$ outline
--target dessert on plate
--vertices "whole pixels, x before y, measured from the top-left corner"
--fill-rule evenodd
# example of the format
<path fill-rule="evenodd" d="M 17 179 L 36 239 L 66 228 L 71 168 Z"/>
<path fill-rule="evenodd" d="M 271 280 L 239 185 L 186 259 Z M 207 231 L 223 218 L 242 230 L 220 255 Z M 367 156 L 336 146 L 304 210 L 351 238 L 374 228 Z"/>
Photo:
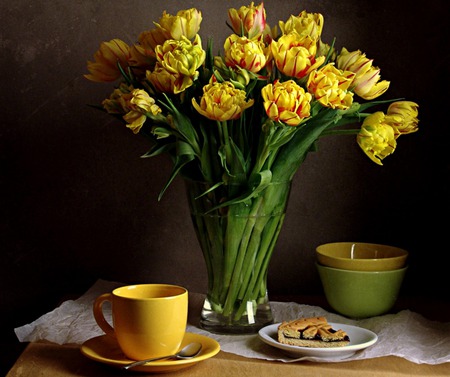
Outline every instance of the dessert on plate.
<path fill-rule="evenodd" d="M 283 344 L 305 347 L 320 348 L 341 347 L 349 345 L 350 339 L 347 333 L 341 329 L 333 329 L 325 317 L 307 317 L 283 322 L 278 326 L 278 341 Z"/>

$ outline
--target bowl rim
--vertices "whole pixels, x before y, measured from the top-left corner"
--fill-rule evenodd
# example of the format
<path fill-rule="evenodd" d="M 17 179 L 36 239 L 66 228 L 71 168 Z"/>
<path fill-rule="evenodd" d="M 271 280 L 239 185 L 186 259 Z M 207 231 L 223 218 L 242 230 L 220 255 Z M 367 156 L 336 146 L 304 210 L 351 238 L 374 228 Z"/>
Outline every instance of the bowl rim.
<path fill-rule="evenodd" d="M 319 245 L 316 248 L 316 253 L 324 257 L 331 258 L 340 261 L 344 262 L 345 261 L 349 262 L 354 261 L 360 263 L 372 263 L 378 261 L 394 261 L 398 259 L 403 259 L 409 257 L 409 252 L 405 249 L 395 246 L 383 244 L 375 243 L 364 242 L 354 241 L 345 241 L 341 242 L 331 242 Z M 335 245 L 354 245 L 356 244 L 367 246 L 374 246 L 386 248 L 394 250 L 400 254 L 393 256 L 378 258 L 350 258 L 331 255 L 323 250 L 326 246 Z"/>

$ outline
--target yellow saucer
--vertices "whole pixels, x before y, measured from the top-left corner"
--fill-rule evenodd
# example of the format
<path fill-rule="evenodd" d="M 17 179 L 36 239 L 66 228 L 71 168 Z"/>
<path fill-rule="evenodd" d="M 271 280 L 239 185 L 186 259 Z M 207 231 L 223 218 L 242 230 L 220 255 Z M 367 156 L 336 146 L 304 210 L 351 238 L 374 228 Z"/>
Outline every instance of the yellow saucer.
<path fill-rule="evenodd" d="M 202 349 L 199 355 L 191 359 L 182 360 L 170 359 L 165 359 L 152 362 L 133 368 L 134 371 L 151 372 L 169 372 L 189 367 L 199 362 L 212 357 L 220 351 L 220 344 L 215 340 L 203 335 L 187 332 L 183 340 L 180 349 L 189 343 L 194 342 L 200 342 L 202 345 Z M 133 361 L 129 359 L 125 356 L 114 338 L 106 335 L 102 335 L 88 340 L 81 346 L 81 351 L 86 357 L 99 362 L 117 367 L 121 367 Z"/>

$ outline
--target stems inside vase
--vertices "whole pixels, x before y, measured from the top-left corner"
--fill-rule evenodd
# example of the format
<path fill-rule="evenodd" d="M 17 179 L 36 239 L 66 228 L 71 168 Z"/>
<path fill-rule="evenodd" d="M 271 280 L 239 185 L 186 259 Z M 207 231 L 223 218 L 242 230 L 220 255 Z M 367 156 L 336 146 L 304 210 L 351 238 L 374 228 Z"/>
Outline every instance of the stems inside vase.
<path fill-rule="evenodd" d="M 233 204 L 227 207 L 211 211 L 222 199 L 215 191 L 202 195 L 206 190 L 205 186 L 195 182 L 190 182 L 187 186 L 189 202 L 193 221 L 197 236 L 200 243 L 208 272 L 208 286 L 207 299 L 211 310 L 221 317 L 221 321 L 234 326 L 238 323 L 246 325 L 254 325 L 255 317 L 258 313 L 258 305 L 267 300 L 267 274 L 268 266 L 284 221 L 286 207 L 290 192 L 291 182 L 271 184 L 256 197 L 244 202 Z"/>

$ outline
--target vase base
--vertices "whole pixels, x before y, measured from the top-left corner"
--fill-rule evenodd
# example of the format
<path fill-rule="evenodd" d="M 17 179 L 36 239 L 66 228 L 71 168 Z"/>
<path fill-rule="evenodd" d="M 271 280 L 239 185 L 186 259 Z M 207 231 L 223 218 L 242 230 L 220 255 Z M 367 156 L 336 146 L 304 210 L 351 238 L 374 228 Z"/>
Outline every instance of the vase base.
<path fill-rule="evenodd" d="M 241 334 L 255 334 L 262 328 L 273 323 L 274 322 L 269 301 L 265 300 L 257 305 L 255 309 L 250 309 L 250 315 L 246 312 L 237 320 L 233 320 L 234 312 L 232 316 L 226 316 L 211 309 L 211 304 L 207 298 L 206 298 L 202 309 L 200 323 L 201 328 L 207 331 L 218 334 L 232 334 L 236 335 Z M 249 308 L 253 308 L 251 301 L 249 304 Z"/>

